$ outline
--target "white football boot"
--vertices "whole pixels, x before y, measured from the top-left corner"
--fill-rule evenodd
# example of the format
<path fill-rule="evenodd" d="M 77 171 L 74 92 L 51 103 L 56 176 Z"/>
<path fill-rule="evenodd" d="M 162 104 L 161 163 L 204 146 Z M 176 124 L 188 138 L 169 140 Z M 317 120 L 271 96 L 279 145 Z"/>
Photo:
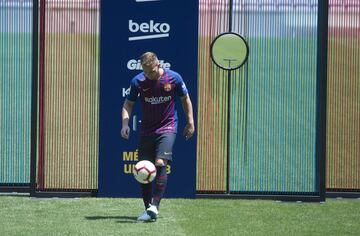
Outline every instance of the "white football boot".
<path fill-rule="evenodd" d="M 149 215 L 150 216 L 152 220 L 156 220 L 158 213 L 159 213 L 157 207 L 153 205 L 150 205 L 150 207 L 146 209 L 147 215 Z"/>
<path fill-rule="evenodd" d="M 149 216 L 146 210 L 136 219 L 139 221 L 151 221 L 152 219 L 150 215 Z"/>

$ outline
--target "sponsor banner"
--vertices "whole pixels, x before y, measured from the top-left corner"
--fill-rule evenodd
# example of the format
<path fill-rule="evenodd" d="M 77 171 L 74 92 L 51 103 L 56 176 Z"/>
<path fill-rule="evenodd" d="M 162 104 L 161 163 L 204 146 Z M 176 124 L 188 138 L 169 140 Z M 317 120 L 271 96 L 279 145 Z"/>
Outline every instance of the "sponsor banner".
<path fill-rule="evenodd" d="M 121 109 L 126 96 L 129 92 L 130 80 L 143 70 L 138 57 L 146 51 L 153 51 L 158 55 L 162 69 L 171 69 L 181 74 L 188 89 L 193 103 L 194 117 L 196 122 L 197 100 L 197 52 L 198 30 L 198 0 L 184 0 L 180 1 L 168 0 L 127 0 L 125 1 L 101 1 L 101 28 L 100 103 L 99 190 L 98 195 L 102 197 L 140 197 L 140 188 L 132 174 L 132 170 L 139 158 L 137 148 L 141 118 L 140 101 L 136 102 L 130 123 L 131 132 L 129 141 L 122 139 L 120 135 L 121 127 Z M 182 135 L 186 121 L 179 98 L 176 105 L 178 110 L 179 122 L 178 133 L 173 152 L 173 163 L 167 166 L 167 171 L 169 175 L 168 184 L 165 197 L 181 197 L 190 198 L 195 197 L 196 181 L 196 136 L 186 142 Z M 157 97 L 150 96 L 145 98 L 149 104 L 158 104 L 168 101 L 169 97 L 165 96 Z"/>
<path fill-rule="evenodd" d="M 130 59 L 127 64 L 128 71 L 129 70 L 137 70 L 141 72 L 142 71 L 142 67 L 139 59 Z M 160 66 L 165 69 L 169 69 L 171 68 L 171 64 L 168 62 L 163 62 L 165 61 L 160 59 L 159 58 Z"/>

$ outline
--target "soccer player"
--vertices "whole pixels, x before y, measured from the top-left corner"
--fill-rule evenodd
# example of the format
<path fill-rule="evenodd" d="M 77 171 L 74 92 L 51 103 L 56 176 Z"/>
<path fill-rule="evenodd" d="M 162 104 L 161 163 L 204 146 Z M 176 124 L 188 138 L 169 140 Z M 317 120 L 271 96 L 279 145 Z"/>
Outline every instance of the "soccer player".
<path fill-rule="evenodd" d="M 121 136 L 127 140 L 130 134 L 129 121 L 133 106 L 139 96 L 143 112 L 138 149 L 140 160 L 149 160 L 153 162 L 157 169 L 154 192 L 151 183 L 147 184 L 141 184 L 141 189 L 145 210 L 138 218 L 139 221 L 152 221 L 156 220 L 159 210 L 160 202 L 166 188 L 167 182 L 166 165 L 172 161 L 172 151 L 177 131 L 178 121 L 177 112 L 175 108 L 175 100 L 176 96 L 180 97 L 183 109 L 186 115 L 187 123 L 184 129 L 183 134 L 187 140 L 193 136 L 195 129 L 194 124 L 192 104 L 185 84 L 181 76 L 177 72 L 167 69 L 160 68 L 160 63 L 155 53 L 151 52 L 146 52 L 139 58 L 144 72 L 135 76 L 131 81 L 130 92 L 125 101 L 122 110 L 122 123 Z"/>

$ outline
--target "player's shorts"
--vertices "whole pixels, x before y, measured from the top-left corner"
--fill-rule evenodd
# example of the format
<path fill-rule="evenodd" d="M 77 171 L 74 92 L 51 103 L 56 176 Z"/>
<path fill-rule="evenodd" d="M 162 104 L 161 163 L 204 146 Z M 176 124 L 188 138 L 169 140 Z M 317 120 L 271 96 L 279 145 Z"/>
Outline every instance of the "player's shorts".
<path fill-rule="evenodd" d="M 160 158 L 163 159 L 168 160 L 168 162 L 172 162 L 172 151 L 176 136 L 176 133 L 163 133 L 165 134 L 161 134 L 149 136 L 140 136 L 139 144 L 138 149 L 139 160 L 148 160 L 153 162 L 154 163 L 156 159 Z"/>

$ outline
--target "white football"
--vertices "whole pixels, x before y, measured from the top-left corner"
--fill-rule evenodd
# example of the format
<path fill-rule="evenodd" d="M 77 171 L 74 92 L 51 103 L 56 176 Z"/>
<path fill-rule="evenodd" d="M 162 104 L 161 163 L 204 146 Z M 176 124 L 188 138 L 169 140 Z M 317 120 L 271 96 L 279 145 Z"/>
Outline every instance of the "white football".
<path fill-rule="evenodd" d="M 156 176 L 156 169 L 155 165 L 151 162 L 147 160 L 141 160 L 143 161 L 139 161 L 135 166 L 133 170 L 133 173 L 136 180 L 141 183 L 146 184 L 152 182 Z"/>

